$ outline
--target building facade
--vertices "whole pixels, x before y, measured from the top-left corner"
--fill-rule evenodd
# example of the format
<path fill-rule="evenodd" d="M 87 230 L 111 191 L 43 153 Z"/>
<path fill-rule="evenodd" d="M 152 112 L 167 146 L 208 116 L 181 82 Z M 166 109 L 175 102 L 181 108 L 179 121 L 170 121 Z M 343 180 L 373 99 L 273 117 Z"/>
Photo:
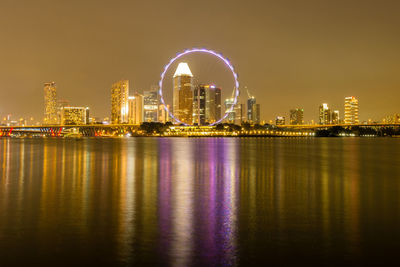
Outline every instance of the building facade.
<path fill-rule="evenodd" d="M 344 123 L 347 124 L 359 124 L 359 111 L 358 100 L 353 96 L 349 97 L 346 97 L 345 100 L 345 104 Z"/>
<path fill-rule="evenodd" d="M 193 124 L 193 97 L 192 82 L 193 76 L 187 63 L 181 62 L 178 66 L 173 76 L 173 113 L 176 118 L 183 123 L 189 124 Z"/>
<path fill-rule="evenodd" d="M 158 108 L 158 122 L 165 123 L 170 121 L 170 117 L 169 114 L 165 109 L 165 108 L 164 104 L 160 104 Z M 166 106 L 169 111 L 170 107 L 169 104 L 168 106 L 167 104 Z"/>
<path fill-rule="evenodd" d="M 128 109 L 129 85 L 129 81 L 127 80 L 122 80 L 113 84 L 111 88 L 111 123 L 113 124 L 128 123 Z"/>
<path fill-rule="evenodd" d="M 65 125 L 80 125 L 89 124 L 89 108 L 87 107 L 63 107 L 62 112 L 62 124 Z"/>
<path fill-rule="evenodd" d="M 285 125 L 286 121 L 285 122 L 285 117 L 281 116 L 277 116 L 275 120 L 275 124 L 278 126 L 281 125 Z"/>
<path fill-rule="evenodd" d="M 249 96 L 248 100 L 247 101 L 247 118 L 248 122 L 253 123 L 254 123 L 253 106 L 254 105 L 256 104 L 256 100 L 254 96 Z"/>
<path fill-rule="evenodd" d="M 132 96 L 128 96 L 128 123 L 131 124 L 141 124 L 143 121 L 143 110 L 144 102 L 143 95 L 139 94 L 140 93 L 136 93 Z"/>
<path fill-rule="evenodd" d="M 332 124 L 331 123 L 331 110 L 329 109 L 328 104 L 324 103 L 320 105 L 319 110 L 319 124 L 324 125 Z"/>
<path fill-rule="evenodd" d="M 144 122 L 157 122 L 158 120 L 158 105 L 159 103 L 158 98 L 158 94 L 157 90 L 153 90 L 149 91 L 145 91 L 143 95 L 143 118 Z"/>
<path fill-rule="evenodd" d="M 300 125 L 304 124 L 304 109 L 298 108 L 290 110 L 290 124 L 293 125 Z"/>
<path fill-rule="evenodd" d="M 58 124 L 59 122 L 59 117 L 57 113 L 57 93 L 56 86 L 55 82 L 49 82 L 44 84 L 44 124 Z"/>
<path fill-rule="evenodd" d="M 332 124 L 340 124 L 341 120 L 340 122 L 340 115 L 339 110 L 334 110 L 332 113 Z"/>
<path fill-rule="evenodd" d="M 213 123 L 221 119 L 221 89 L 216 87 L 215 85 L 199 85 L 194 88 L 193 107 L 193 123 L 196 123 L 200 125 L 209 124 Z"/>
<path fill-rule="evenodd" d="M 234 104 L 234 98 L 229 98 L 224 101 L 225 108 L 225 114 L 227 114 L 226 118 L 225 120 L 229 123 L 235 123 L 236 115 L 235 110 L 233 107 L 231 111 L 231 108 Z"/>

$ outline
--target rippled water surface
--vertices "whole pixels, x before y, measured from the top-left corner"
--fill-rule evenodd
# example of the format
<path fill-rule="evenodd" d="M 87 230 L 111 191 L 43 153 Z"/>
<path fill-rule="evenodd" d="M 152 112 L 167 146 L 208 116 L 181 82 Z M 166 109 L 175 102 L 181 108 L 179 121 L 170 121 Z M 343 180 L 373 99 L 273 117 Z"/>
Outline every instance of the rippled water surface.
<path fill-rule="evenodd" d="M 124 266 L 128 265 L 207 266 L 302 264 L 338 265 L 346 263 L 361 264 L 382 264 L 397 259 L 400 246 L 400 139 L 324 138 L 305 139 L 253 138 L 136 138 L 114 139 L 18 139 L 2 138 L 0 144 L 0 266 L 62 265 L 71 266 L 94 264 Z"/>

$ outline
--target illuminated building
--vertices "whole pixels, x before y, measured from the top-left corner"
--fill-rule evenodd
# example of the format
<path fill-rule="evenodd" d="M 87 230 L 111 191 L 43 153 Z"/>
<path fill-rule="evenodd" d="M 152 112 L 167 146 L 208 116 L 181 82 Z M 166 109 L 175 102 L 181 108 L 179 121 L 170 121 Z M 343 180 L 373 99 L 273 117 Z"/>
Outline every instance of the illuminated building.
<path fill-rule="evenodd" d="M 226 121 L 229 123 L 235 123 L 236 114 L 235 113 L 235 109 L 233 109 L 230 111 L 229 111 L 232 106 L 233 104 L 234 106 L 234 98 L 229 98 L 224 101 L 225 106 L 225 113 L 227 113 Z"/>
<path fill-rule="evenodd" d="M 275 124 L 278 126 L 279 125 L 285 125 L 285 117 L 281 116 L 277 116 L 275 120 Z"/>
<path fill-rule="evenodd" d="M 340 115 L 339 110 L 334 110 L 332 113 L 332 124 L 340 124 Z"/>
<path fill-rule="evenodd" d="M 89 108 L 87 107 L 64 107 L 62 110 L 62 124 L 65 125 L 81 125 L 88 124 L 89 122 Z"/>
<path fill-rule="evenodd" d="M 111 123 L 114 124 L 127 123 L 128 121 L 128 107 L 129 85 L 129 81 L 127 80 L 122 80 L 113 84 L 111 90 Z"/>
<path fill-rule="evenodd" d="M 245 112 L 244 105 L 242 104 L 238 104 L 234 106 L 235 118 L 235 124 L 236 124 L 240 125 L 245 119 Z"/>
<path fill-rule="evenodd" d="M 57 114 L 57 93 L 56 86 L 55 82 L 49 82 L 44 84 L 44 103 L 45 107 L 44 114 L 44 124 L 56 124 L 59 122 Z"/>
<path fill-rule="evenodd" d="M 173 113 L 176 118 L 183 123 L 192 124 L 193 120 L 193 103 L 192 80 L 193 76 L 187 63 L 181 62 L 178 66 L 173 76 Z"/>
<path fill-rule="evenodd" d="M 259 124 L 260 122 L 260 104 L 258 104 L 254 103 L 252 106 L 251 117 L 252 115 L 252 120 L 251 122 L 255 124 Z"/>
<path fill-rule="evenodd" d="M 154 90 L 150 91 L 146 91 L 144 92 L 143 101 L 143 120 L 146 122 L 157 122 L 158 120 L 158 94 L 157 90 Z"/>
<path fill-rule="evenodd" d="M 221 89 L 213 85 L 199 85 L 194 89 L 193 114 L 193 122 L 201 125 L 213 123 L 220 119 L 221 115 L 221 101 Z"/>
<path fill-rule="evenodd" d="M 304 109 L 298 108 L 290 110 L 290 124 L 293 125 L 302 125 L 304 122 Z"/>
<path fill-rule="evenodd" d="M 319 107 L 319 124 L 324 125 L 331 124 L 331 111 L 328 106 L 328 104 L 324 103 Z"/>
<path fill-rule="evenodd" d="M 345 100 L 345 106 L 344 123 L 347 124 L 358 124 L 359 122 L 359 113 L 358 100 L 353 96 L 349 97 L 346 97 Z"/>
<path fill-rule="evenodd" d="M 70 106 L 70 104 L 68 100 L 62 99 L 58 99 L 57 102 L 57 116 L 59 121 L 62 122 L 62 110 L 65 106 L 66 107 Z"/>
<path fill-rule="evenodd" d="M 247 101 L 247 119 L 250 123 L 254 123 L 253 106 L 254 105 L 256 104 L 256 100 L 254 96 L 250 96 L 249 94 L 249 97 Z"/>
<path fill-rule="evenodd" d="M 131 124 L 141 124 L 143 121 L 143 112 L 144 100 L 142 95 L 137 93 L 136 92 L 133 96 L 129 96 L 128 99 L 128 123 Z"/>
<path fill-rule="evenodd" d="M 158 122 L 165 123 L 169 121 L 170 121 L 170 117 L 168 112 L 165 110 L 165 106 L 162 104 L 160 104 L 158 110 L 159 108 L 158 115 Z M 166 105 L 169 110 L 170 106 L 168 105 Z"/>

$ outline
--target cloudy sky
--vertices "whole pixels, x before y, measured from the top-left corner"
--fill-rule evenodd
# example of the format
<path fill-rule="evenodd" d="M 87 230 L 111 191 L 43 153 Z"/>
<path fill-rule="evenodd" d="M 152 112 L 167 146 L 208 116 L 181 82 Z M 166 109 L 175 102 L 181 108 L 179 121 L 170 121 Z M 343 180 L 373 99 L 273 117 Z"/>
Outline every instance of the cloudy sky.
<path fill-rule="evenodd" d="M 247 87 L 261 105 L 262 119 L 269 120 L 278 115 L 287 115 L 289 108 L 304 107 L 306 120 L 316 119 L 320 103 L 326 102 L 334 109 L 343 110 L 344 97 L 353 95 L 359 98 L 361 119 L 380 119 L 387 114 L 400 113 L 400 1 L 340 0 L 331 1 L 323 0 L 235 1 L 231 0 L 195 1 L 185 0 L 152 1 L 50 0 L 2 0 L 0 4 L 0 116 L 10 113 L 16 118 L 21 116 L 43 118 L 43 82 L 56 81 L 59 97 L 70 101 L 72 105 L 90 106 L 93 114 L 99 117 L 108 116 L 110 107 L 110 85 L 120 79 L 130 79 L 131 91 L 149 89 L 153 84 L 157 84 L 163 67 L 176 53 L 192 47 L 204 47 L 221 52 L 232 61 L 239 75 L 241 85 Z M 201 81 L 213 81 L 227 90 L 231 90 L 225 69 L 215 60 L 199 57 L 188 60 L 198 74 Z"/>

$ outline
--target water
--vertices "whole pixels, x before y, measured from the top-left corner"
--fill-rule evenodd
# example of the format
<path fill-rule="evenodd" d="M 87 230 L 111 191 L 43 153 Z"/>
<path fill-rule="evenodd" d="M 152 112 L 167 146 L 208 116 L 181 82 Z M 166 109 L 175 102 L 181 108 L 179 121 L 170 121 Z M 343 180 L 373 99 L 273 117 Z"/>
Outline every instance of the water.
<path fill-rule="evenodd" d="M 26 266 L 37 265 L 47 266 L 104 265 L 124 266 L 163 265 L 168 266 L 295 265 L 381 264 L 396 260 L 400 245 L 400 139 L 336 138 L 292 139 L 264 138 L 154 138 L 96 139 L 16 139 L 2 138 L 0 144 L 0 266 Z"/>

